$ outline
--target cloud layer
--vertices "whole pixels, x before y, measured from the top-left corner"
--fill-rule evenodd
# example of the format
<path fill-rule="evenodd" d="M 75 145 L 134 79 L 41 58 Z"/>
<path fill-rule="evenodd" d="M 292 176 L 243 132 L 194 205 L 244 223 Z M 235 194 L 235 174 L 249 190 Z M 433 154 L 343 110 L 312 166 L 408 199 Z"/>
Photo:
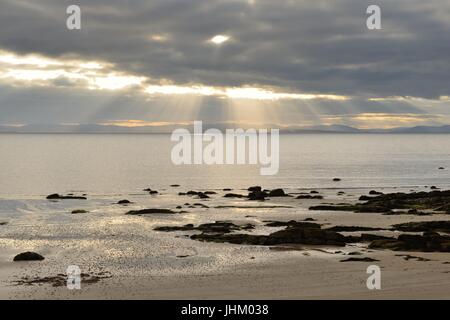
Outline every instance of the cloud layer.
<path fill-rule="evenodd" d="M 67 30 L 65 9 L 68 4 L 57 0 L 2 0 L 0 15 L 0 123 L 43 123 L 115 121 L 124 119 L 148 121 L 188 121 L 198 118 L 214 121 L 239 118 L 246 121 L 314 124 L 330 122 L 360 126 L 386 126 L 410 124 L 432 124 L 449 123 L 448 98 L 450 90 L 450 3 L 436 0 L 425 1 L 413 0 L 381 1 L 382 30 L 367 30 L 365 10 L 372 1 L 350 0 L 323 1 L 289 0 L 226 0 L 78 1 L 82 11 L 82 29 L 78 31 Z"/>

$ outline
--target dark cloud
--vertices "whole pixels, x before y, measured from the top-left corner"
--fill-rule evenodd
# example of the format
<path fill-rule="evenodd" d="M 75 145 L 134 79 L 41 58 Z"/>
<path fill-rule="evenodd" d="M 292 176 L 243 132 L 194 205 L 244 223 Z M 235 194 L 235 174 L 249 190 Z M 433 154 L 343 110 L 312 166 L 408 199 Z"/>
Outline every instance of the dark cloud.
<path fill-rule="evenodd" d="M 350 95 L 355 98 L 344 106 L 342 102 L 317 102 L 315 112 L 345 113 L 348 109 L 363 112 L 387 112 L 384 104 L 366 102 L 365 97 L 408 96 L 431 98 L 450 95 L 450 2 L 435 0 L 426 1 L 414 0 L 378 1 L 382 9 L 382 30 L 371 31 L 366 28 L 366 7 L 374 1 L 360 0 L 313 1 L 301 0 L 257 0 L 253 1 L 223 0 L 154 0 L 114 1 L 90 0 L 76 1 L 82 8 L 82 31 L 70 31 L 65 28 L 65 8 L 74 1 L 44 0 L 0 0 L 0 48 L 20 53 L 39 53 L 54 57 L 69 55 L 86 59 L 100 59 L 114 63 L 118 70 L 148 77 L 155 80 L 166 79 L 179 84 L 199 83 L 214 86 L 271 85 L 295 92 Z M 107 98 L 116 102 L 117 97 L 110 93 L 108 97 L 91 93 L 88 103 L 104 108 Z M 421 109 L 404 103 L 396 103 L 394 110 L 392 105 L 389 112 L 409 112 L 422 113 Z M 218 34 L 228 34 L 232 39 L 220 46 L 211 45 L 207 40 Z M 139 114 L 146 103 L 142 96 L 121 103 L 129 103 L 137 109 L 128 112 Z M 286 104 L 285 109 L 305 109 L 303 102 L 292 101 Z M 7 121 L 12 111 L 2 104 L 0 120 Z M 49 100 L 59 95 L 62 100 L 66 91 L 56 93 L 47 88 Z M 153 41 L 151 35 L 165 36 L 165 41 Z M 70 118 L 73 111 L 66 111 L 62 117 Z M 66 85 L 63 79 L 55 82 L 57 86 Z M 216 107 L 217 103 L 206 99 L 202 103 L 209 103 Z M 110 103 L 109 111 L 114 115 L 115 110 Z M 34 94 L 32 89 L 25 96 Z M 26 99 L 22 96 L 17 104 Z"/>

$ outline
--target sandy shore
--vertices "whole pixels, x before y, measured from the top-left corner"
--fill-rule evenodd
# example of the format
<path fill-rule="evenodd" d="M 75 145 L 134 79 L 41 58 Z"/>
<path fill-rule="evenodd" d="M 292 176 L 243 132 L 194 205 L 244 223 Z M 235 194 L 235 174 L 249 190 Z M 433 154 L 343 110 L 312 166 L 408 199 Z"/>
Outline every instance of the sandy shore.
<path fill-rule="evenodd" d="M 98 197 L 89 204 L 89 214 L 69 215 L 67 206 L 80 207 L 80 203 L 63 202 L 53 203 L 39 199 L 30 200 L 34 211 L 9 219 L 8 224 L 0 227 L 0 299 L 213 299 L 450 299 L 450 253 L 404 252 L 383 250 L 368 250 L 364 244 L 352 244 L 345 247 L 290 246 L 290 250 L 274 250 L 268 247 L 194 241 L 186 237 L 190 232 L 163 233 L 152 230 L 157 225 L 180 225 L 190 222 L 195 224 L 223 220 L 254 223 L 258 227 L 251 233 L 268 234 L 268 228 L 263 226 L 266 220 L 300 220 L 312 216 L 319 223 L 329 226 L 333 225 L 387 227 L 393 224 L 410 221 L 450 220 L 448 215 L 417 216 L 405 215 L 384 216 L 380 214 L 367 214 L 342 212 L 308 211 L 307 207 L 312 204 L 342 201 L 342 197 L 336 197 L 336 190 L 320 190 L 326 199 L 300 201 L 290 198 L 276 199 L 264 203 L 232 200 L 232 205 L 283 205 L 289 208 L 245 209 L 241 208 L 213 209 L 216 205 L 231 204 L 219 195 L 205 202 L 210 208 L 191 209 L 184 213 L 171 216 L 125 216 L 124 212 L 131 208 L 154 207 L 156 202 L 161 207 L 171 207 L 189 200 L 167 192 L 156 199 L 137 195 L 132 200 L 139 203 L 126 208 L 112 204 L 112 199 Z M 67 265 L 78 264 L 82 271 L 94 275 L 106 272 L 112 277 L 105 277 L 94 283 L 82 284 L 81 290 L 68 290 L 65 286 L 53 287 L 52 282 L 29 285 L 15 283 L 19 279 L 46 277 L 64 273 Z M 366 285 L 367 275 L 366 270 L 371 263 L 381 267 L 381 290 L 369 290 Z M 12 262 L 13 255 L 26 250 L 38 251 L 46 257 L 44 261 Z M 380 260 L 375 262 L 342 262 L 351 252 L 359 252 L 362 256 Z M 368 190 L 346 190 L 346 201 L 354 201 L 357 196 Z M 44 207 L 55 212 L 37 214 Z M 385 234 L 393 231 L 379 231 L 374 233 Z M 405 255 L 414 256 L 406 260 Z"/>

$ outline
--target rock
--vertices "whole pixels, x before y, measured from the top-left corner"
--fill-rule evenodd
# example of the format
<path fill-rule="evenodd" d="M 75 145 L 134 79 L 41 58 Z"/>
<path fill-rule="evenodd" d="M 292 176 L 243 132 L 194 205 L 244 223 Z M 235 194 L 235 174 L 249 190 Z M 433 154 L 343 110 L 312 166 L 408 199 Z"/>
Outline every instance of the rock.
<path fill-rule="evenodd" d="M 151 209 L 133 210 L 126 213 L 128 215 L 133 215 L 152 214 L 173 214 L 177 213 L 169 209 L 153 208 L 149 208 Z"/>
<path fill-rule="evenodd" d="M 37 253 L 33 252 L 24 252 L 17 255 L 13 258 L 13 261 L 40 261 L 45 259 L 43 256 Z"/>
<path fill-rule="evenodd" d="M 179 192 L 178 195 L 181 196 L 188 195 L 184 192 Z"/>
<path fill-rule="evenodd" d="M 155 229 L 153 230 L 166 232 L 179 231 L 188 231 L 193 230 L 195 229 L 193 224 L 187 224 L 183 226 L 165 226 L 153 228 Z"/>
<path fill-rule="evenodd" d="M 158 194 L 158 191 L 154 190 L 152 190 L 148 192 L 150 193 L 148 194 L 154 195 Z"/>
<path fill-rule="evenodd" d="M 199 192 L 191 190 L 185 193 L 188 195 L 198 195 Z"/>
<path fill-rule="evenodd" d="M 335 182 L 338 182 L 342 180 L 339 178 L 333 178 L 334 183 Z"/>
<path fill-rule="evenodd" d="M 346 238 L 340 234 L 332 231 L 322 230 L 317 224 L 296 222 L 283 230 L 282 230 L 266 235 L 236 234 L 213 234 L 213 235 L 204 233 L 191 236 L 191 239 L 200 241 L 219 242 L 226 242 L 236 244 L 267 245 L 269 246 L 283 244 L 298 244 L 321 245 L 326 245 L 345 246 L 345 242 Z"/>
<path fill-rule="evenodd" d="M 0 222 L 0 226 L 6 225 L 9 223 L 7 222 Z"/>
<path fill-rule="evenodd" d="M 374 212 L 394 214 L 393 210 L 398 209 L 416 209 L 442 211 L 450 214 L 450 190 L 445 191 L 417 192 L 406 194 L 408 193 L 396 193 L 384 194 L 367 198 L 367 202 L 363 203 L 358 203 L 354 205 L 339 205 L 315 206 L 310 208 L 310 210 L 322 210 L 343 211 L 366 212 Z"/>
<path fill-rule="evenodd" d="M 252 191 L 254 192 L 250 192 L 247 197 L 248 197 L 249 200 L 265 200 L 265 197 L 269 196 L 266 193 L 262 191 Z"/>
<path fill-rule="evenodd" d="M 232 191 L 232 189 L 230 188 L 224 188 L 223 191 Z"/>
<path fill-rule="evenodd" d="M 361 201 L 368 201 L 373 199 L 374 198 L 369 196 L 363 195 L 361 196 L 360 196 L 358 200 Z"/>
<path fill-rule="evenodd" d="M 340 262 L 374 262 L 379 261 L 379 260 L 367 257 L 358 258 L 356 257 L 350 257 L 352 258 L 343 259 L 345 260 L 340 260 Z"/>
<path fill-rule="evenodd" d="M 254 226 L 250 224 L 238 225 L 234 224 L 230 222 L 217 221 L 213 223 L 200 224 L 200 225 L 196 227 L 192 224 L 188 224 L 183 226 L 170 226 L 158 227 L 153 230 L 169 232 L 173 231 L 185 231 L 198 230 L 203 232 L 203 234 L 223 234 L 238 230 L 247 230 L 254 229 Z"/>
<path fill-rule="evenodd" d="M 393 225 L 393 229 L 400 231 L 407 232 L 437 232 L 450 233 L 450 221 L 443 220 L 445 221 L 430 221 L 416 222 L 412 222 L 397 224 Z"/>
<path fill-rule="evenodd" d="M 376 191 L 375 190 L 371 190 L 369 193 L 369 195 L 381 195 L 384 193 Z"/>
<path fill-rule="evenodd" d="M 442 167 L 437 168 L 440 170 L 444 170 L 446 168 Z"/>
<path fill-rule="evenodd" d="M 271 197 L 285 197 L 289 195 L 285 193 L 284 190 L 279 188 L 280 189 L 275 189 L 270 191 L 268 196 Z"/>
<path fill-rule="evenodd" d="M 197 194 L 197 198 L 202 199 L 206 199 L 210 198 L 209 196 L 202 192 L 198 192 Z"/>
<path fill-rule="evenodd" d="M 324 230 L 329 230 L 337 232 L 351 232 L 370 231 L 374 231 L 385 230 L 387 229 L 379 228 L 368 227 L 352 226 L 335 226 L 331 227 Z"/>
<path fill-rule="evenodd" d="M 382 240 L 375 240 L 370 243 L 369 248 L 374 249 L 387 249 L 397 251 L 407 251 L 430 252 L 450 252 L 450 236 L 441 236 L 440 234 L 433 232 L 424 232 L 423 235 L 419 235 L 403 234 L 396 239 L 395 238 Z"/>
<path fill-rule="evenodd" d="M 321 228 L 320 224 L 306 222 L 300 221 L 300 222 L 293 220 L 291 220 L 286 222 L 280 221 L 268 221 L 268 223 L 264 225 L 270 227 L 294 227 L 301 228 L 299 227 L 308 228 Z"/>
<path fill-rule="evenodd" d="M 78 210 L 74 210 L 70 213 L 74 214 L 78 214 L 86 213 L 90 212 L 82 209 L 76 209 Z"/>
<path fill-rule="evenodd" d="M 228 193 L 223 196 L 226 198 L 241 198 L 245 197 L 244 195 L 232 193 Z"/>
<path fill-rule="evenodd" d="M 337 195 L 343 195 L 346 193 L 344 191 L 341 191 L 337 192 Z"/>
<path fill-rule="evenodd" d="M 304 222 L 309 221 L 316 221 L 316 219 L 312 218 L 306 218 L 302 221 L 306 221 Z"/>
<path fill-rule="evenodd" d="M 217 194 L 217 192 L 211 191 L 205 191 L 204 194 L 208 195 L 212 195 Z"/>
<path fill-rule="evenodd" d="M 117 204 L 128 204 L 132 203 L 128 200 L 125 199 L 118 201 Z"/>
<path fill-rule="evenodd" d="M 60 200 L 65 199 L 71 199 L 86 200 L 87 198 L 83 196 L 69 196 L 71 195 L 63 196 L 56 193 L 54 194 L 49 195 L 45 198 L 51 200 L 56 199 Z"/>
<path fill-rule="evenodd" d="M 180 187 L 180 185 L 178 184 L 174 184 L 170 185 L 170 187 Z"/>
<path fill-rule="evenodd" d="M 258 192 L 262 191 L 262 187 L 260 186 L 253 186 L 251 187 L 250 187 L 247 189 L 249 192 L 253 192 L 257 191 Z"/>
<path fill-rule="evenodd" d="M 435 190 L 439 189 L 439 188 L 435 186 L 431 186 L 430 188 L 431 190 Z"/>
<path fill-rule="evenodd" d="M 147 189 L 143 189 L 143 191 L 149 192 L 153 190 L 150 188 L 145 188 Z"/>
<path fill-rule="evenodd" d="M 177 206 L 176 209 L 182 209 L 182 206 Z"/>
<path fill-rule="evenodd" d="M 323 199 L 323 196 L 319 195 L 311 196 L 313 195 L 300 195 L 295 198 L 297 199 Z"/>
<path fill-rule="evenodd" d="M 314 190 L 310 191 L 310 194 L 319 194 L 319 192 Z"/>

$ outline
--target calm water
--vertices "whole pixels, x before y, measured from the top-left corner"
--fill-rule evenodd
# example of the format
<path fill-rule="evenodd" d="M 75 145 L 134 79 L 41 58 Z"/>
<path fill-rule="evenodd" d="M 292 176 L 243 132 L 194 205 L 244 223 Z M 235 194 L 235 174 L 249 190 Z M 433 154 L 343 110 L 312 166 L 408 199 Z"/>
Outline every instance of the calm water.
<path fill-rule="evenodd" d="M 278 187 L 301 188 L 333 188 L 433 185 L 450 186 L 450 135 L 393 135 L 327 134 L 285 135 L 281 136 L 279 173 L 274 176 L 259 176 L 259 165 L 225 165 L 221 166 L 193 165 L 174 166 L 170 158 L 170 152 L 173 145 L 169 135 L 85 134 L 0 134 L 0 197 L 7 198 L 16 195 L 43 195 L 55 192 L 63 193 L 73 191 L 102 194 L 138 192 L 144 187 L 163 189 L 172 184 L 180 184 L 184 189 L 218 188 L 242 188 L 251 185 L 260 184 L 268 188 Z M 332 183 L 332 177 L 342 178 L 342 182 Z M 441 165 L 447 170 L 437 170 Z"/>

